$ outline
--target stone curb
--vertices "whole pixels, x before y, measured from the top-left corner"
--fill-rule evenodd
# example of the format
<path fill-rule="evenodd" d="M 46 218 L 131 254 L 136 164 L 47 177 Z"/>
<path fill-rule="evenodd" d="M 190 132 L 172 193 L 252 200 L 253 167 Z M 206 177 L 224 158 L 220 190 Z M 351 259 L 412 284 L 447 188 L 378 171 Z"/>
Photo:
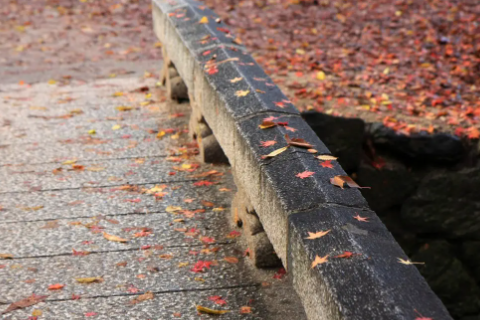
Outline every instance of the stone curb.
<path fill-rule="evenodd" d="M 452 319 L 445 308 L 413 265 L 400 264 L 398 258 L 409 260 L 405 254 L 359 192 L 353 188 L 342 189 L 331 184 L 330 177 L 347 174 L 335 160 L 333 168 L 322 167 L 317 159 L 305 149 L 293 147 L 271 159 L 262 159 L 262 156 L 287 145 L 284 135 L 288 134 L 292 138 L 301 138 L 312 144 L 319 154 L 329 155 L 330 151 L 301 117 L 298 111 L 247 52 L 240 42 L 214 12 L 199 2 L 190 0 L 153 0 L 154 31 L 187 87 L 191 98 L 201 111 L 232 166 L 235 178 L 246 193 L 279 257 L 292 276 L 294 286 L 303 302 L 308 318 L 312 320 L 355 319 L 412 319 L 426 317 L 438 320 Z M 258 127 L 266 117 L 275 117 L 275 122 L 289 123 L 263 130 Z M 308 240 L 308 232 L 329 231 L 324 237 Z M 313 176 L 301 180 L 295 175 L 305 171 L 314 172 Z M 276 145 L 267 148 L 261 147 L 261 141 L 276 140 Z M 326 257 L 326 261 L 311 268 L 316 256 Z M 368 218 L 367 222 L 354 220 L 357 215 Z"/>

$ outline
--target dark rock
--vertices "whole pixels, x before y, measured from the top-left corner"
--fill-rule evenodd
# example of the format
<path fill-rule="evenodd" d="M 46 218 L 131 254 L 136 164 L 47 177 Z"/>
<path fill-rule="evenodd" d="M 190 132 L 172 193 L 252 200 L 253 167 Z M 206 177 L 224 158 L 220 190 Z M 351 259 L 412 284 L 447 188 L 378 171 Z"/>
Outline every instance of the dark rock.
<path fill-rule="evenodd" d="M 403 222 L 416 232 L 422 234 L 440 234 L 444 237 L 449 238 L 457 238 L 480 239 L 480 203 L 455 199 L 429 200 L 418 198 L 411 198 L 402 206 L 401 215 Z"/>
<path fill-rule="evenodd" d="M 448 161 L 452 162 L 460 160 L 465 153 L 465 149 L 460 139 L 453 135 L 445 133 L 430 134 L 426 132 L 415 133 L 409 136 L 398 134 L 393 130 L 380 123 L 375 123 L 370 126 L 370 131 L 374 144 L 386 147 L 391 150 L 404 156 L 420 161 Z"/>
<path fill-rule="evenodd" d="M 377 169 L 366 163 L 361 164 L 357 172 L 357 182 L 362 186 L 366 186 L 371 187 L 371 190 L 367 189 L 362 189 L 362 194 L 367 200 L 371 208 L 381 215 L 381 212 L 396 205 L 400 205 L 416 187 L 413 175 L 404 165 L 397 161 L 387 161 L 385 166 L 381 169 Z"/>
<path fill-rule="evenodd" d="M 441 298 L 443 302 L 454 318 L 458 318 L 467 315 L 474 314 L 480 312 L 480 291 L 474 280 L 468 273 L 459 260 L 455 256 L 453 248 L 448 242 L 440 240 L 431 242 L 425 245 L 415 254 L 411 257 L 412 261 L 418 261 L 425 262 L 425 265 L 419 265 L 418 268 L 436 294 Z"/>
<path fill-rule="evenodd" d="M 480 241 L 467 241 L 462 243 L 460 257 L 462 261 L 469 270 L 471 275 L 473 276 L 478 283 L 480 283 L 480 261 L 479 257 L 480 251 Z"/>
<path fill-rule="evenodd" d="M 360 119 L 336 117 L 321 113 L 309 111 L 310 112 L 303 112 L 302 116 L 319 137 L 327 146 L 331 151 L 334 156 L 339 157 L 338 161 L 346 171 L 350 171 L 356 169 L 360 163 L 365 127 L 365 123 Z"/>

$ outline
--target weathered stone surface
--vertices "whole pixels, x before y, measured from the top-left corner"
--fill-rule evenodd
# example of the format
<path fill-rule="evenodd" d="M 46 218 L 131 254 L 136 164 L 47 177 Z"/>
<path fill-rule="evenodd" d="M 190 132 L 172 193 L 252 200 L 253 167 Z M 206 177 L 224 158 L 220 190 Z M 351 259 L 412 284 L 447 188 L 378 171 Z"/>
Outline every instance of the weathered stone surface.
<path fill-rule="evenodd" d="M 452 315 L 455 319 L 480 312 L 480 290 L 474 280 L 456 257 L 454 253 L 454 248 L 445 241 L 439 240 L 426 243 L 416 254 L 411 257 L 414 261 L 425 262 L 425 265 L 420 265 L 419 270 L 429 283 L 434 292 L 440 297 L 445 305 L 450 311 Z"/>
<path fill-rule="evenodd" d="M 434 319 L 452 319 L 440 301 L 429 288 L 414 266 L 409 266 L 398 263 L 398 258 L 408 259 L 393 238 L 373 212 L 369 211 L 363 212 L 348 208 L 333 207 L 289 215 L 290 233 L 288 268 L 293 276 L 293 283 L 303 302 L 309 319 L 408 319 L 416 316 L 412 310 L 416 309 Z M 320 238 L 312 240 L 308 239 L 308 232 L 326 231 L 331 230 L 328 234 Z M 327 261 L 312 268 L 312 263 L 316 256 L 323 257 L 327 256 Z M 368 223 L 358 221 L 352 218 L 358 214 L 369 219 Z M 350 258 L 340 256 L 346 252 L 354 253 Z"/>
<path fill-rule="evenodd" d="M 302 116 L 308 124 L 318 136 L 327 146 L 331 150 L 332 154 L 339 158 L 338 161 L 346 171 L 350 171 L 354 170 L 359 166 L 360 162 L 365 129 L 365 124 L 361 119 L 355 118 L 349 118 L 337 117 L 317 112 L 303 112 Z"/>
<path fill-rule="evenodd" d="M 457 161 L 465 154 L 465 149 L 460 139 L 454 135 L 444 133 L 430 134 L 426 132 L 415 133 L 409 136 L 398 134 L 394 131 L 384 126 L 380 123 L 371 124 L 370 133 L 375 144 L 386 147 L 406 157 L 413 158 L 418 161 Z"/>
<path fill-rule="evenodd" d="M 404 165 L 396 161 L 387 160 L 386 165 L 379 170 L 366 163 L 362 163 L 356 172 L 358 185 L 371 187 L 371 189 L 363 189 L 362 194 L 368 202 L 371 208 L 379 213 L 394 206 L 401 205 L 408 196 L 414 192 L 416 186 L 414 177 Z"/>
<path fill-rule="evenodd" d="M 199 145 L 200 155 L 200 159 L 205 163 L 228 163 L 228 159 L 225 155 L 220 145 L 217 140 L 213 134 L 209 135 L 204 138 L 199 137 L 197 140 Z"/>
<path fill-rule="evenodd" d="M 253 264 L 258 268 L 269 268 L 278 267 L 282 265 L 281 261 L 276 254 L 273 246 L 267 236 L 266 232 L 261 232 L 253 235 L 251 234 L 247 234 L 246 237 L 248 248 L 249 255 L 253 261 Z"/>

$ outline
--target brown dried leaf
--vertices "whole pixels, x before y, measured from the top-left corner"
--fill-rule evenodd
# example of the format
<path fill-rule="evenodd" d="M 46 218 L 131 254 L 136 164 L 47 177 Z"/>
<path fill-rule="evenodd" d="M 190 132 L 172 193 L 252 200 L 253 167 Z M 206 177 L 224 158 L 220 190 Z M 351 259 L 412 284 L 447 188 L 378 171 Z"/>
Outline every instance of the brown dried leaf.
<path fill-rule="evenodd" d="M 9 307 L 1 313 L 4 314 L 19 309 L 25 308 L 36 304 L 45 300 L 48 296 L 46 295 L 42 296 L 38 296 L 34 294 L 32 294 L 32 295 L 24 299 L 15 302 L 9 305 Z"/>
<path fill-rule="evenodd" d="M 363 188 L 370 189 L 370 187 L 360 187 L 353 179 L 348 176 L 334 176 L 336 177 L 330 179 L 330 183 L 344 189 L 344 185 L 347 184 L 348 187 L 353 188 Z"/>
<path fill-rule="evenodd" d="M 103 237 L 110 241 L 117 242 L 125 243 L 129 241 L 128 240 L 117 236 L 108 234 L 105 232 L 103 232 Z"/>
<path fill-rule="evenodd" d="M 103 277 L 88 277 L 86 278 L 76 278 L 75 280 L 79 283 L 85 284 L 94 283 L 100 283 L 104 281 Z"/>
<path fill-rule="evenodd" d="M 272 121 L 263 121 L 259 126 L 260 129 L 265 129 L 275 127 L 277 124 Z"/>
<path fill-rule="evenodd" d="M 290 138 L 287 133 L 286 135 L 285 133 L 285 138 L 288 144 L 288 145 L 293 146 L 310 149 L 314 146 L 308 143 L 303 139 L 299 138 L 295 138 L 291 139 Z"/>

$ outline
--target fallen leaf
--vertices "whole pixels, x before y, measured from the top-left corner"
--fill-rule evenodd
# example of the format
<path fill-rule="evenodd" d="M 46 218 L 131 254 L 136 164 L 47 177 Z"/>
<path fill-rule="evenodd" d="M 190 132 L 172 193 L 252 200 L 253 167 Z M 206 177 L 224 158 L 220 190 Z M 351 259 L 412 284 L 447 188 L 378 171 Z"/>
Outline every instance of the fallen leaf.
<path fill-rule="evenodd" d="M 205 16 L 201 18 L 199 22 L 201 24 L 207 24 L 209 21 L 207 16 Z"/>
<path fill-rule="evenodd" d="M 336 258 L 349 258 L 353 256 L 354 255 L 361 255 L 359 254 L 355 254 L 351 252 L 347 251 L 344 252 L 344 253 L 333 257 Z"/>
<path fill-rule="evenodd" d="M 402 264 L 409 265 L 415 265 L 415 264 L 419 265 L 423 265 L 426 263 L 424 262 L 413 262 L 409 260 L 410 259 L 405 260 L 401 258 L 398 258 L 398 262 Z"/>
<path fill-rule="evenodd" d="M 133 107 L 131 106 L 119 106 L 115 107 L 116 110 L 121 111 L 129 111 L 133 109 Z"/>
<path fill-rule="evenodd" d="M 207 201 L 203 200 L 202 199 L 201 203 L 203 206 L 210 207 L 214 207 L 214 203 L 212 202 Z"/>
<path fill-rule="evenodd" d="M 86 312 L 84 315 L 87 317 L 92 317 L 97 315 L 97 313 L 95 312 Z"/>
<path fill-rule="evenodd" d="M 178 206 L 174 206 L 170 205 L 169 207 L 168 205 L 166 209 L 165 209 L 167 213 L 174 213 L 182 210 L 182 208 Z"/>
<path fill-rule="evenodd" d="M 48 290 L 54 291 L 55 290 L 59 290 L 63 289 L 65 285 L 61 284 L 53 284 L 48 286 Z"/>
<path fill-rule="evenodd" d="M 354 220 L 355 219 L 362 222 L 368 222 L 368 219 L 370 218 L 366 217 L 362 217 L 357 214 L 358 215 L 354 216 Z"/>
<path fill-rule="evenodd" d="M 39 303 L 45 300 L 48 296 L 46 295 L 42 296 L 38 296 L 34 294 L 32 294 L 32 295 L 28 297 L 15 302 L 9 305 L 7 309 L 2 312 L 2 314 L 5 314 L 12 311 L 19 309 L 25 308 Z"/>
<path fill-rule="evenodd" d="M 14 256 L 11 254 L 4 254 L 0 253 L 0 259 L 13 259 Z"/>
<path fill-rule="evenodd" d="M 314 147 L 313 146 L 305 141 L 305 140 L 300 138 L 296 138 L 290 139 L 290 138 L 287 133 L 285 136 L 284 136 L 286 140 L 288 145 L 293 146 L 310 149 Z"/>
<path fill-rule="evenodd" d="M 277 124 L 276 123 L 272 121 L 268 121 L 264 120 L 259 126 L 260 129 L 265 129 L 275 127 Z"/>
<path fill-rule="evenodd" d="M 333 168 L 333 163 L 332 165 L 331 160 L 327 160 L 322 162 L 319 164 L 323 167 L 328 168 Z"/>
<path fill-rule="evenodd" d="M 263 147 L 269 147 L 274 145 L 278 142 L 274 140 L 270 140 L 268 141 L 261 141 L 261 144 L 259 144 Z"/>
<path fill-rule="evenodd" d="M 315 239 L 320 238 L 324 236 L 330 232 L 332 230 L 325 230 L 327 231 L 310 232 L 308 232 L 309 236 L 306 238 L 304 239 Z"/>
<path fill-rule="evenodd" d="M 228 238 L 232 239 L 240 236 L 241 234 L 240 232 L 236 231 L 232 231 L 227 235 L 227 239 Z"/>
<path fill-rule="evenodd" d="M 299 173 L 295 176 L 298 177 L 302 179 L 304 179 L 310 177 L 314 174 L 315 174 L 315 172 L 305 171 L 301 173 Z"/>
<path fill-rule="evenodd" d="M 251 313 L 251 307 L 247 306 L 244 306 L 240 307 L 240 313 L 243 314 L 247 314 Z"/>
<path fill-rule="evenodd" d="M 198 305 L 197 304 L 196 308 L 199 313 L 204 313 L 208 314 L 221 315 L 230 312 L 229 310 L 218 310 L 212 309 Z"/>
<path fill-rule="evenodd" d="M 208 299 L 218 305 L 225 305 L 228 303 L 220 296 L 210 296 Z"/>
<path fill-rule="evenodd" d="M 318 80 L 322 80 L 322 82 L 325 78 L 325 73 L 323 71 L 319 71 L 318 73 L 317 71 L 316 77 Z"/>
<path fill-rule="evenodd" d="M 327 259 L 329 255 L 323 256 L 325 257 L 319 257 L 317 254 L 314 260 L 311 265 L 312 270 L 315 266 L 316 266 L 320 264 L 322 264 L 328 261 Z"/>
<path fill-rule="evenodd" d="M 38 317 L 42 315 L 43 313 L 42 311 L 38 309 L 34 309 L 32 312 L 32 316 L 34 317 Z"/>
<path fill-rule="evenodd" d="M 320 155 L 316 157 L 317 159 L 327 161 L 337 160 L 339 158 L 329 155 Z"/>
<path fill-rule="evenodd" d="M 239 90 L 237 91 L 236 91 L 235 95 L 238 97 L 243 97 L 249 94 L 250 90 Z"/>
<path fill-rule="evenodd" d="M 104 281 L 105 280 L 101 277 L 89 277 L 85 278 L 76 278 L 75 280 L 79 283 L 85 284 L 94 283 L 100 283 Z"/>
<path fill-rule="evenodd" d="M 347 184 L 348 187 L 353 188 L 363 188 L 370 189 L 370 187 L 360 187 L 353 179 L 348 176 L 334 176 L 336 177 L 330 179 L 330 183 L 344 189 L 344 184 Z"/>
<path fill-rule="evenodd" d="M 128 240 L 117 236 L 108 234 L 105 232 L 103 232 L 103 237 L 110 241 L 117 242 L 125 243 L 129 241 Z"/>
<path fill-rule="evenodd" d="M 230 80 L 231 83 L 235 83 L 240 81 L 244 79 L 240 77 L 237 77 Z"/>
<path fill-rule="evenodd" d="M 234 257 L 225 257 L 224 260 L 232 264 L 235 264 L 239 262 L 238 258 Z"/>
<path fill-rule="evenodd" d="M 262 159 L 271 158 L 276 156 L 282 153 L 287 150 L 289 146 L 285 146 L 285 147 L 280 148 L 266 155 L 261 156 Z"/>
<path fill-rule="evenodd" d="M 151 300 L 154 299 L 154 294 L 151 292 L 149 291 L 135 298 L 130 301 L 130 304 L 136 304 L 147 300 Z"/>

